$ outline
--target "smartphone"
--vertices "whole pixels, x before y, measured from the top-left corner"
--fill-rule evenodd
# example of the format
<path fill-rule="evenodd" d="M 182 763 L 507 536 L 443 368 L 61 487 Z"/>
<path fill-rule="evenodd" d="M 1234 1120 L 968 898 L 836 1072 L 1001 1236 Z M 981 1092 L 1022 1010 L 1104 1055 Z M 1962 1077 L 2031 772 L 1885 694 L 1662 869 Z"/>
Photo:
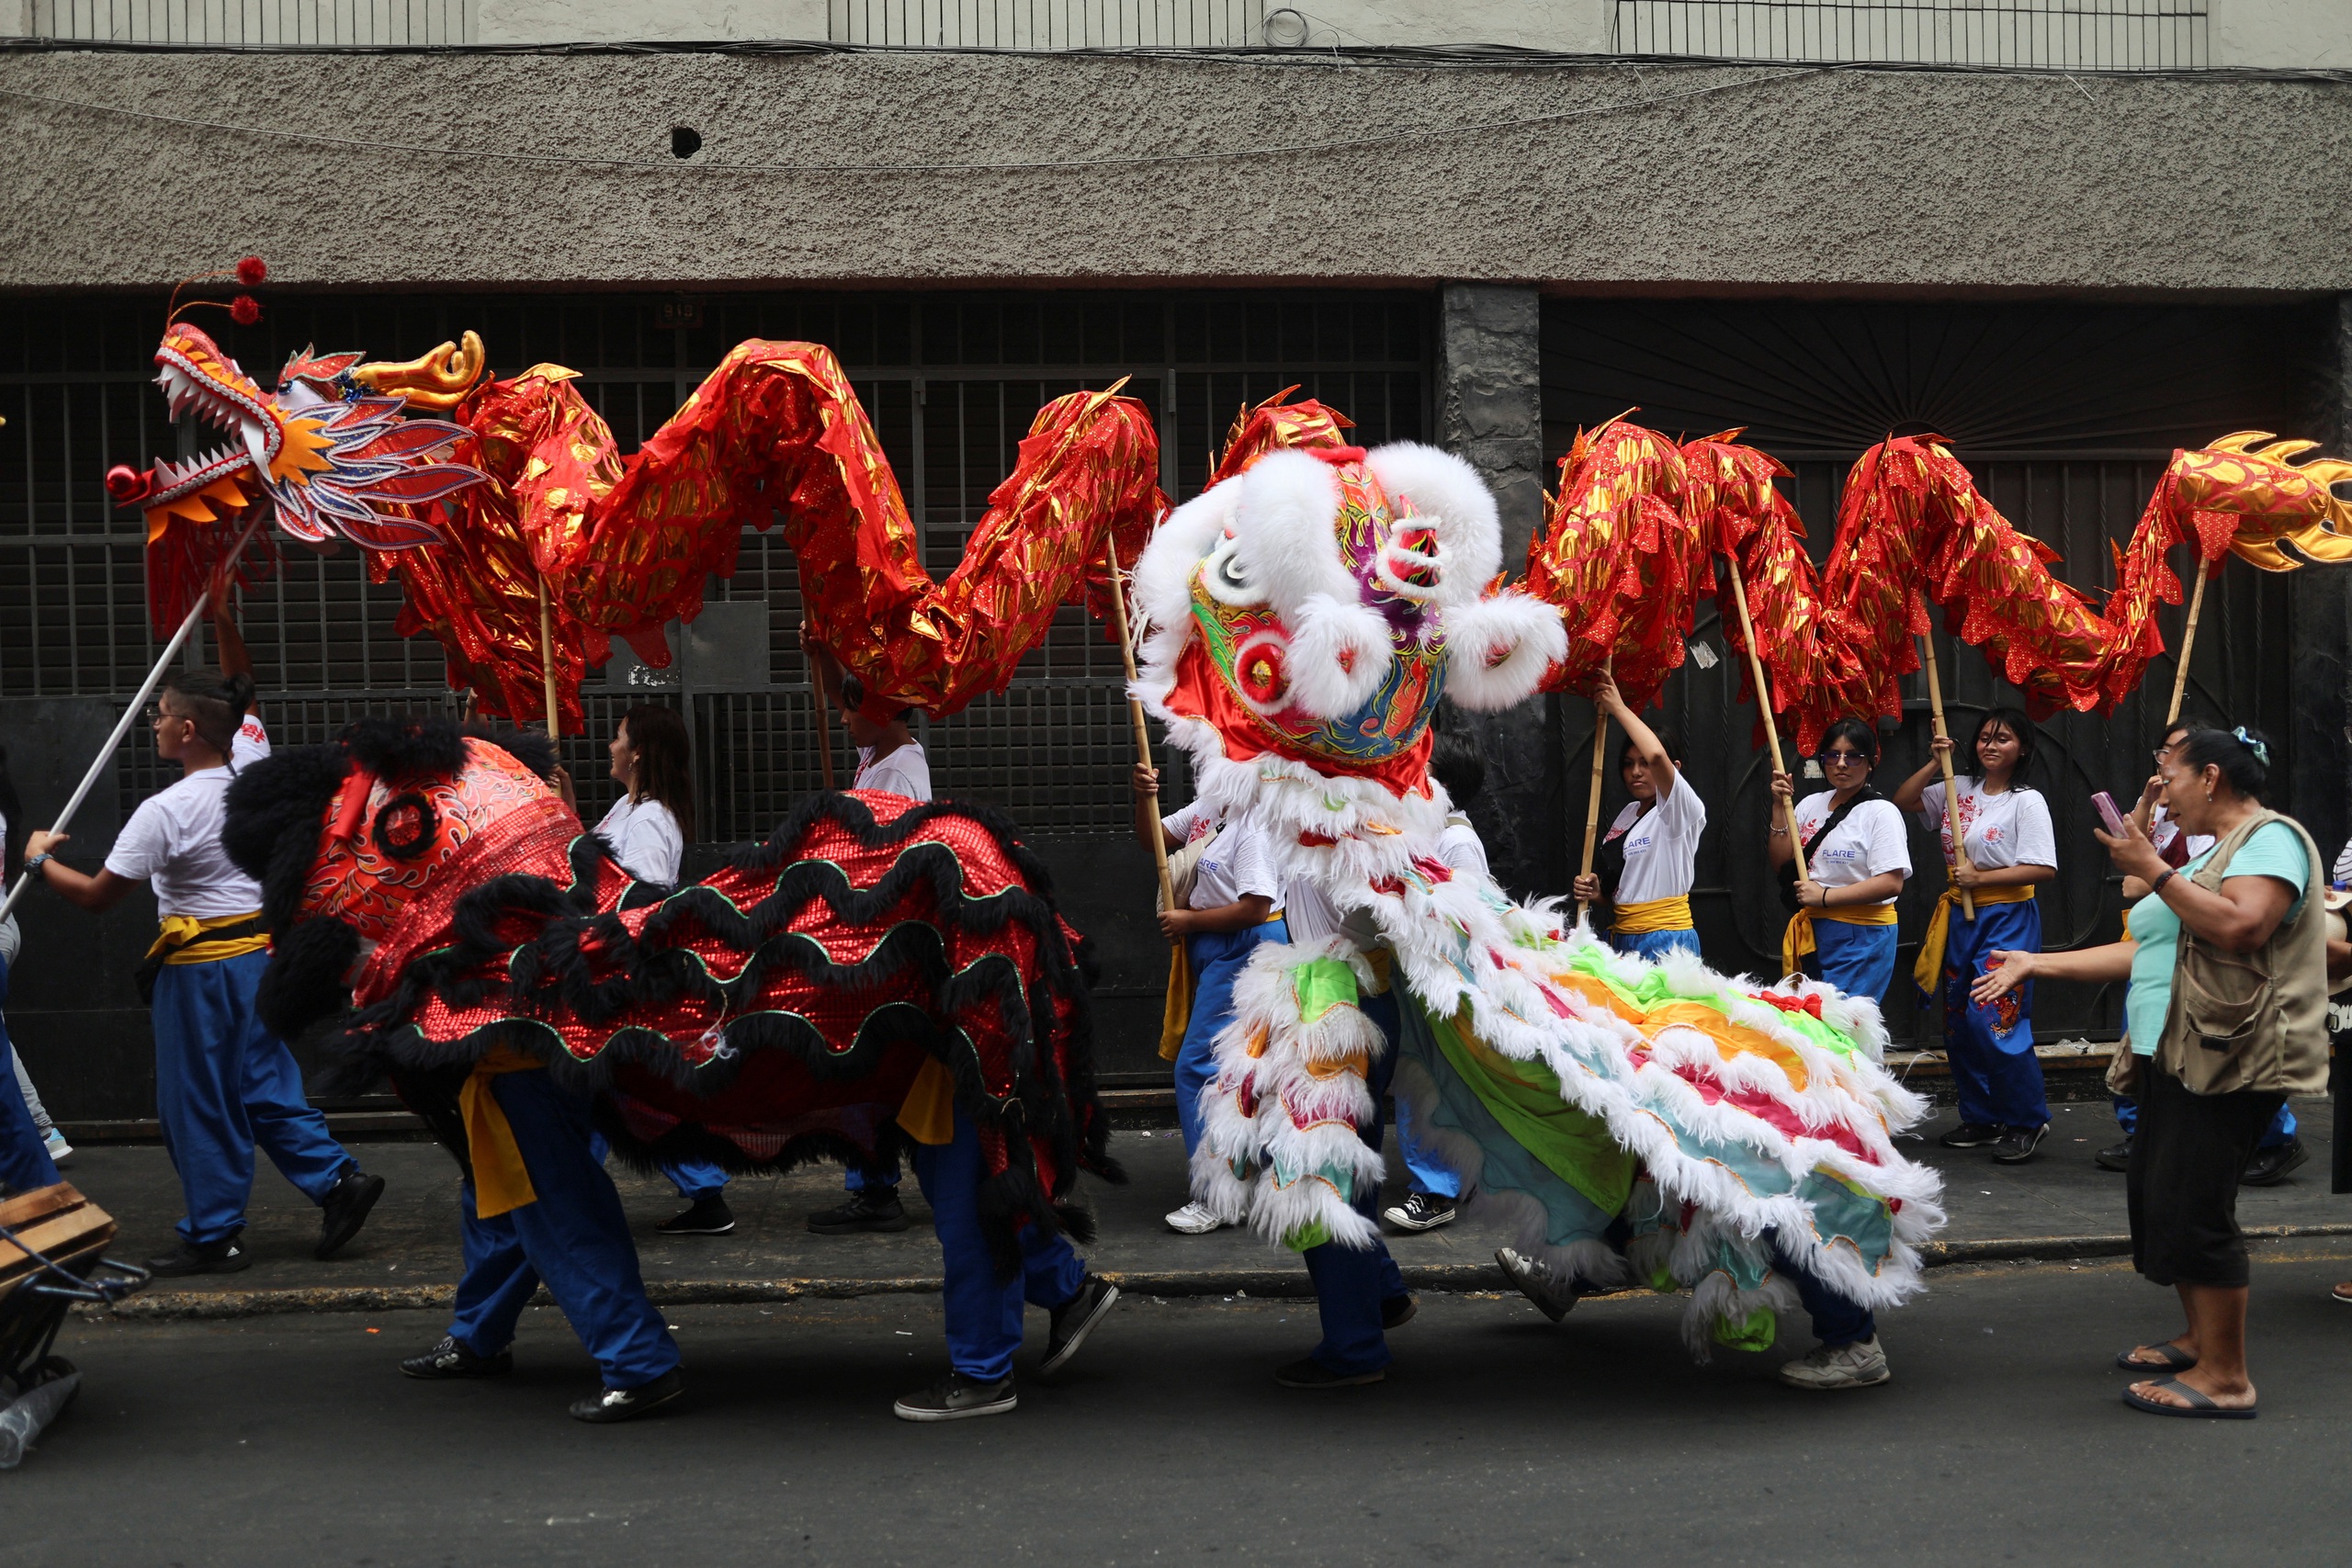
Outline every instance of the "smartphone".
<path fill-rule="evenodd" d="M 2106 829 L 2110 836 L 2122 837 L 2125 833 L 2125 822 L 2111 795 L 2104 790 L 2092 795 L 2092 802 L 2103 820 Z"/>

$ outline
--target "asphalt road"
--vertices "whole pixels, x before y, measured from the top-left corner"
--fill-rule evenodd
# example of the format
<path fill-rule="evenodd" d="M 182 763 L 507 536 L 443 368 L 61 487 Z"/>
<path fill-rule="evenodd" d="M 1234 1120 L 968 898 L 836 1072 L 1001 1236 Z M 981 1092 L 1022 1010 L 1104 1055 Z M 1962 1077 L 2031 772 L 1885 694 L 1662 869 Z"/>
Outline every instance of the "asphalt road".
<path fill-rule="evenodd" d="M 1270 1562 L 1278 1562 L 1983 1563 L 2344 1562 L 2352 1423 L 2352 1313 L 2324 1299 L 2327 1285 L 2352 1273 L 2352 1244 L 2325 1240 L 2271 1244 L 2257 1263 L 2253 1362 L 2266 1413 L 2256 1423 L 2164 1420 L 2124 1409 L 2112 1352 L 2177 1324 L 2170 1299 L 2114 1261 L 1951 1268 L 1884 1327 L 1896 1381 L 1878 1390 L 1805 1395 L 1777 1385 L 1772 1368 L 1806 1341 L 1786 1324 L 1779 1352 L 1691 1366 L 1678 1344 L 1679 1301 L 1632 1297 L 1589 1303 L 1557 1329 L 1514 1299 L 1425 1296 L 1421 1316 L 1392 1338 L 1398 1362 L 1383 1386 L 1314 1394 L 1280 1390 L 1269 1371 L 1312 1343 L 1312 1309 L 1297 1302 L 1130 1300 L 1054 1387 L 1029 1381 L 1012 1416 L 930 1427 L 894 1420 L 888 1402 L 942 1366 L 935 1296 L 675 1310 L 692 1386 L 675 1413 L 616 1429 L 582 1427 L 561 1414 L 594 1373 L 551 1308 L 529 1316 L 511 1379 L 455 1386 L 406 1382 L 391 1362 L 439 1336 L 437 1314 L 303 1314 L 207 1322 L 75 1322 L 62 1347 L 90 1376 L 85 1393 L 17 1472 L 1 1476 L 0 1561 L 35 1564 L 621 1564 Z"/>

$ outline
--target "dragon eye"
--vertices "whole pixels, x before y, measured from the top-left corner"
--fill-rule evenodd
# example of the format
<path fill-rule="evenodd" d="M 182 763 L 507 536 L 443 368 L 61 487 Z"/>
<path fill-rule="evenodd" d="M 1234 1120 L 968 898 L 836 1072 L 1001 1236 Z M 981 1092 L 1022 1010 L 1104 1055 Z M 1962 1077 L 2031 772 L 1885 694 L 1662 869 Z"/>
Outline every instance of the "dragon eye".
<path fill-rule="evenodd" d="M 1238 607 L 1253 606 L 1265 603 L 1266 593 L 1252 583 L 1249 571 L 1239 559 L 1238 543 L 1229 533 L 1220 537 L 1200 569 L 1203 586 L 1210 595 L 1223 604 Z"/>

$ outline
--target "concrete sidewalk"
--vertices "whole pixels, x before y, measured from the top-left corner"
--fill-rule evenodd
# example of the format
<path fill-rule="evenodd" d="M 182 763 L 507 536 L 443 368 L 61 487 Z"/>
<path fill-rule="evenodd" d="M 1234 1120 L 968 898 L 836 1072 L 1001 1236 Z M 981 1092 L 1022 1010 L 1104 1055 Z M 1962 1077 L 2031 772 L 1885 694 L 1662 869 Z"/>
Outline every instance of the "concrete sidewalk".
<path fill-rule="evenodd" d="M 390 1184 L 366 1231 L 344 1255 L 325 1264 L 311 1258 L 318 1213 L 264 1164 L 245 1237 L 256 1261 L 235 1276 L 158 1281 L 117 1310 L 132 1314 L 230 1316 L 266 1312 L 363 1310 L 446 1303 L 458 1272 L 456 1166 L 429 1143 L 361 1143 L 354 1152 Z M 841 1201 L 840 1170 L 812 1167 L 782 1178 L 739 1178 L 729 1190 L 740 1227 L 728 1237 L 666 1239 L 651 1227 L 681 1205 L 666 1182 L 639 1177 L 614 1168 L 655 1299 L 674 1303 L 768 1301 L 939 1289 L 939 1254 L 911 1176 L 904 1185 L 912 1224 L 902 1235 L 820 1237 L 807 1232 L 806 1215 Z M 1985 1151 L 1945 1152 L 1932 1143 L 1956 1119 L 1946 1110 L 1905 1150 L 1943 1170 L 1950 1224 L 1930 1253 L 1930 1262 L 2106 1256 L 2127 1251 L 2123 1178 L 2094 1168 L 2090 1153 L 2119 1136 L 2105 1105 L 2053 1105 L 2054 1126 L 2039 1159 L 2020 1168 L 1994 1166 Z M 1174 1129 L 1118 1132 L 1112 1146 L 1131 1179 L 1123 1188 L 1087 1178 L 1080 1195 L 1097 1215 L 1098 1239 L 1085 1249 L 1092 1268 L 1130 1288 L 1159 1295 L 1311 1294 L 1297 1258 L 1239 1230 L 1192 1237 L 1170 1232 L 1160 1216 L 1184 1200 L 1182 1147 Z M 117 1218 L 123 1233 L 113 1255 L 132 1262 L 168 1250 L 181 1206 L 177 1180 L 159 1145 L 109 1145 L 77 1152 L 67 1178 Z M 2245 1192 L 2239 1213 L 2248 1229 L 2277 1235 L 2352 1234 L 2352 1201 L 2327 1193 L 2333 1128 L 2326 1100 L 2297 1105 L 2311 1160 L 2279 1187 Z M 1423 1289 L 1501 1289 L 1491 1254 L 1502 1237 L 1468 1218 L 1437 1232 L 1388 1238 L 1409 1283 Z M 1403 1190 L 1391 1139 L 1391 1190 Z"/>

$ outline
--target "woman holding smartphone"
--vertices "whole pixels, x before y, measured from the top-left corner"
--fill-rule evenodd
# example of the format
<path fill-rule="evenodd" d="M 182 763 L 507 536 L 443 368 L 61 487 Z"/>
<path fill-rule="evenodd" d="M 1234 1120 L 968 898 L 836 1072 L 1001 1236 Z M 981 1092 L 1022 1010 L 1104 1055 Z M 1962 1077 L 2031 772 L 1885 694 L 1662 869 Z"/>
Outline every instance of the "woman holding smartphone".
<path fill-rule="evenodd" d="M 1938 775 L 1953 742 L 1942 737 L 1932 742 L 1936 756 L 1895 790 L 1893 801 L 1941 838 L 1950 883 L 1939 899 L 1914 972 L 1923 996 L 1942 995 L 1948 1055 L 1957 1093 L 1961 1125 L 1939 1140 L 1945 1148 L 1995 1147 L 1995 1163 L 2018 1164 L 2033 1157 L 2049 1127 L 2041 1069 L 2034 1053 L 2030 982 L 1981 1005 L 1971 1000 L 1970 987 L 1990 966 L 1995 951 L 2041 951 L 2042 939 L 2035 886 L 2055 877 L 2054 831 L 2047 804 L 2041 793 L 2018 782 L 2032 760 L 2034 735 L 2026 715 L 1997 706 L 1980 718 L 1968 748 L 1969 766 L 1956 779 L 1951 813 Z M 1956 856 L 1951 825 L 1956 817 L 1966 856 Z M 1963 889 L 1974 901 L 1974 918 L 1957 907 Z"/>
<path fill-rule="evenodd" d="M 1797 841 L 1804 841 L 1807 874 L 1792 884 L 1797 908 L 1784 936 L 1783 955 L 1787 972 L 1796 973 L 1804 955 L 1818 949 L 1819 977 L 1847 994 L 1882 1001 L 1894 976 L 1896 948 L 1894 902 L 1910 873 L 1907 836 L 1901 811 L 1868 785 L 1879 752 L 1876 734 L 1869 724 L 1848 716 L 1830 725 L 1815 758 L 1830 787 L 1794 804 L 1795 838 L 1780 806 L 1794 796 L 1792 776 L 1776 773 L 1771 786 L 1777 807 L 1767 847 L 1774 871 L 1792 863 Z"/>

